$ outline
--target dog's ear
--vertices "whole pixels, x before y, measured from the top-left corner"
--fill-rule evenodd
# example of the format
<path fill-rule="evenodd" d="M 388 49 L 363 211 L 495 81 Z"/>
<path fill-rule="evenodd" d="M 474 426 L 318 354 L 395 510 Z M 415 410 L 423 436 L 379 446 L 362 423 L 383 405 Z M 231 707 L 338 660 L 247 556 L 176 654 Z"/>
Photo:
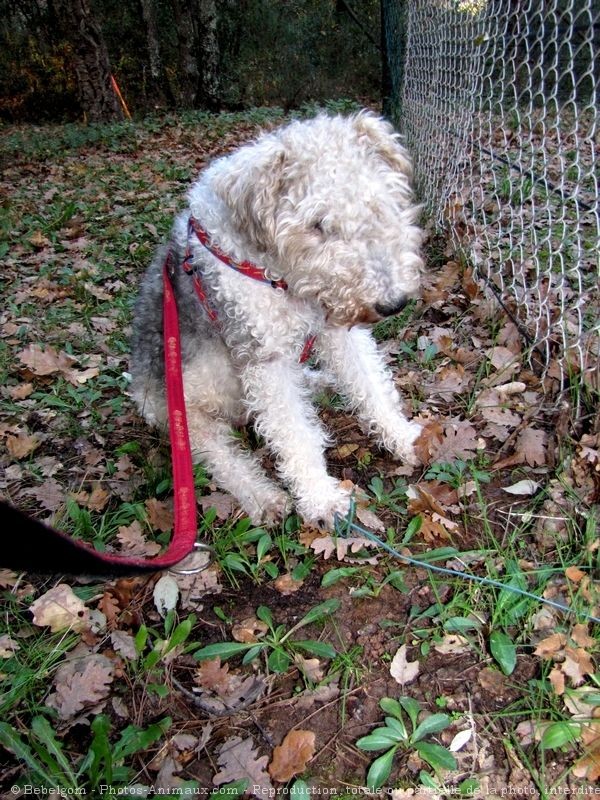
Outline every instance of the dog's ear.
<path fill-rule="evenodd" d="M 398 135 L 391 124 L 385 120 L 369 112 L 363 112 L 356 115 L 353 119 L 354 126 L 359 136 L 359 140 L 364 139 L 367 143 L 376 153 L 381 158 L 394 170 L 403 173 L 407 178 L 412 179 L 413 175 L 412 163 L 408 154 L 404 147 L 400 144 Z"/>
<path fill-rule="evenodd" d="M 213 181 L 213 187 L 217 195 L 232 211 L 232 224 L 261 251 L 268 251 L 272 247 L 275 234 L 276 215 L 283 184 L 283 170 L 285 159 L 285 149 L 280 143 L 271 139 L 265 139 L 258 142 L 252 147 L 243 148 L 226 159 L 227 167 L 216 174 Z"/>

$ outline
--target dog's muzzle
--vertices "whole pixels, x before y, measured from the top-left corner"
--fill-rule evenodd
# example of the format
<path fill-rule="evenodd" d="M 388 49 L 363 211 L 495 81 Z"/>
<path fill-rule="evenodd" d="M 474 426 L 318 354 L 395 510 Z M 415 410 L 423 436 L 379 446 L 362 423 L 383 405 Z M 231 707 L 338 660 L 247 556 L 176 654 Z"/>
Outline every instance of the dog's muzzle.
<path fill-rule="evenodd" d="M 378 315 L 383 318 L 395 315 L 401 311 L 406 305 L 408 301 L 408 296 L 402 296 L 391 303 L 383 304 L 377 303 L 374 307 Z"/>

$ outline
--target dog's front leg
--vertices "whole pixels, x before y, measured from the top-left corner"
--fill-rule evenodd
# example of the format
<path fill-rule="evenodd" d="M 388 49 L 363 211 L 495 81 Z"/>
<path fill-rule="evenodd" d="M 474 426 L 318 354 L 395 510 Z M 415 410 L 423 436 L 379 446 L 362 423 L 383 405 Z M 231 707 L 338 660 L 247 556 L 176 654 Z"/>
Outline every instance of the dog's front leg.
<path fill-rule="evenodd" d="M 356 327 L 350 329 L 334 327 L 325 330 L 319 337 L 319 355 L 323 365 L 335 374 L 339 391 L 344 395 L 363 423 L 393 455 L 411 464 L 419 463 L 414 451 L 414 444 L 422 430 L 419 424 L 408 420 L 402 412 L 401 400 L 390 373 L 377 349 L 376 342 L 367 329 Z"/>
<path fill-rule="evenodd" d="M 297 510 L 307 522 L 332 527 L 336 515 L 346 516 L 350 503 L 350 496 L 327 471 L 324 454 L 327 438 L 313 406 L 299 365 L 276 356 L 270 360 L 248 363 L 241 373 L 246 402 L 249 407 L 256 429 L 276 455 L 278 472 L 296 499 Z"/>

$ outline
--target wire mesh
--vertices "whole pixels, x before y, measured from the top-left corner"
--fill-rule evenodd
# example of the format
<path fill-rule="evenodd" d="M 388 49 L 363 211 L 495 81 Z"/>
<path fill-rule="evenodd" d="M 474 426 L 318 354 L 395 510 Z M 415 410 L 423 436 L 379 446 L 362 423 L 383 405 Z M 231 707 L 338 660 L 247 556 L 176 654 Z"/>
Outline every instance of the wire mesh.
<path fill-rule="evenodd" d="M 598 389 L 600 371 L 599 264 L 600 226 L 597 165 L 600 28 L 600 0 L 407 0 L 407 34 L 400 125 L 414 156 L 417 186 L 425 205 L 439 226 L 448 226 L 456 242 L 512 314 L 532 345 L 532 358 L 541 355 L 545 378 Z"/>

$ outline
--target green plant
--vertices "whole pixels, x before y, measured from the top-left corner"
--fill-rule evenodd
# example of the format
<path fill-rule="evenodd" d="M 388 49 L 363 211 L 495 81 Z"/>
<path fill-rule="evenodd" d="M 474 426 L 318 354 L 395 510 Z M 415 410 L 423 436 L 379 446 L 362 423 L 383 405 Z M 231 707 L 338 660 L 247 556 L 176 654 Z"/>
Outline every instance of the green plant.
<path fill-rule="evenodd" d="M 166 614 L 164 622 L 164 635 L 142 623 L 134 638 L 134 643 L 137 656 L 137 661 L 133 664 L 136 674 L 146 674 L 154 681 L 146 683 L 145 689 L 163 697 L 170 693 L 168 688 L 164 683 L 156 682 L 161 670 L 160 663 L 177 647 L 185 653 L 197 648 L 198 642 L 186 643 L 196 621 L 196 616 L 192 614 L 182 621 L 177 623 L 175 611 L 171 610 Z"/>
<path fill-rule="evenodd" d="M 431 465 L 425 475 L 426 479 L 447 483 L 455 489 L 459 489 L 469 479 L 479 483 L 489 483 L 491 479 L 491 475 L 482 466 L 478 466 L 474 461 L 466 461 L 458 459 L 450 463 L 435 463 Z"/>
<path fill-rule="evenodd" d="M 74 761 L 56 734 L 46 717 L 39 715 L 32 719 L 27 742 L 15 728 L 6 722 L 0 721 L 0 741 L 4 747 L 13 753 L 26 766 L 26 774 L 14 785 L 31 785 L 69 792 L 79 789 L 95 790 L 103 784 L 115 788 L 127 785 L 135 775 L 135 770 L 125 765 L 126 759 L 147 749 L 165 735 L 171 725 L 171 718 L 167 717 L 145 729 L 132 725 L 126 727 L 115 742 L 110 742 L 111 720 L 104 714 L 97 715 L 91 725 L 92 737 L 86 754 L 78 761 Z"/>
<path fill-rule="evenodd" d="M 340 600 L 331 599 L 314 607 L 286 632 L 285 625 L 275 625 L 272 613 L 267 606 L 259 606 L 256 613 L 257 618 L 267 626 L 267 630 L 258 641 L 249 643 L 225 642 L 208 645 L 194 653 L 195 660 L 204 660 L 219 657 L 224 660 L 244 653 L 243 663 L 248 664 L 262 653 L 268 653 L 267 662 L 269 669 L 276 673 L 285 672 L 293 662 L 294 655 L 298 650 L 320 658 L 333 659 L 336 655 L 336 651 L 331 645 L 321 641 L 292 639 L 293 634 L 302 628 L 333 614 L 340 607 Z"/>
<path fill-rule="evenodd" d="M 374 476 L 368 485 L 368 487 L 375 499 L 375 505 L 387 508 L 397 514 L 406 514 L 406 509 L 405 505 L 407 485 L 405 480 L 401 478 L 394 480 L 391 490 L 386 490 L 384 484 L 383 479 L 379 476 Z"/>
<path fill-rule="evenodd" d="M 216 555 L 216 560 L 227 576 L 233 586 L 237 588 L 239 586 L 236 576 L 236 572 L 250 577 L 259 583 L 265 574 L 270 579 L 276 578 L 279 573 L 279 568 L 272 558 L 271 552 L 274 547 L 273 539 L 269 533 L 262 528 L 254 528 L 249 518 L 243 518 L 233 523 L 227 523 L 217 526 L 212 526 L 217 514 L 214 509 L 209 509 L 204 516 L 204 527 L 212 530 L 212 540 Z"/>
<path fill-rule="evenodd" d="M 457 762 L 453 755 L 445 748 L 434 742 L 428 741 L 429 737 L 447 728 L 451 721 L 449 715 L 437 713 L 427 716 L 419 723 L 418 719 L 422 710 L 420 704 L 412 698 L 403 696 L 397 700 L 387 697 L 380 700 L 380 707 L 387 714 L 384 727 L 378 728 L 356 742 L 356 747 L 369 752 L 385 750 L 384 754 L 380 756 L 371 764 L 367 776 L 367 785 L 373 789 L 380 788 L 390 775 L 395 755 L 398 750 L 408 751 L 413 750 L 437 772 L 457 769 Z"/>

